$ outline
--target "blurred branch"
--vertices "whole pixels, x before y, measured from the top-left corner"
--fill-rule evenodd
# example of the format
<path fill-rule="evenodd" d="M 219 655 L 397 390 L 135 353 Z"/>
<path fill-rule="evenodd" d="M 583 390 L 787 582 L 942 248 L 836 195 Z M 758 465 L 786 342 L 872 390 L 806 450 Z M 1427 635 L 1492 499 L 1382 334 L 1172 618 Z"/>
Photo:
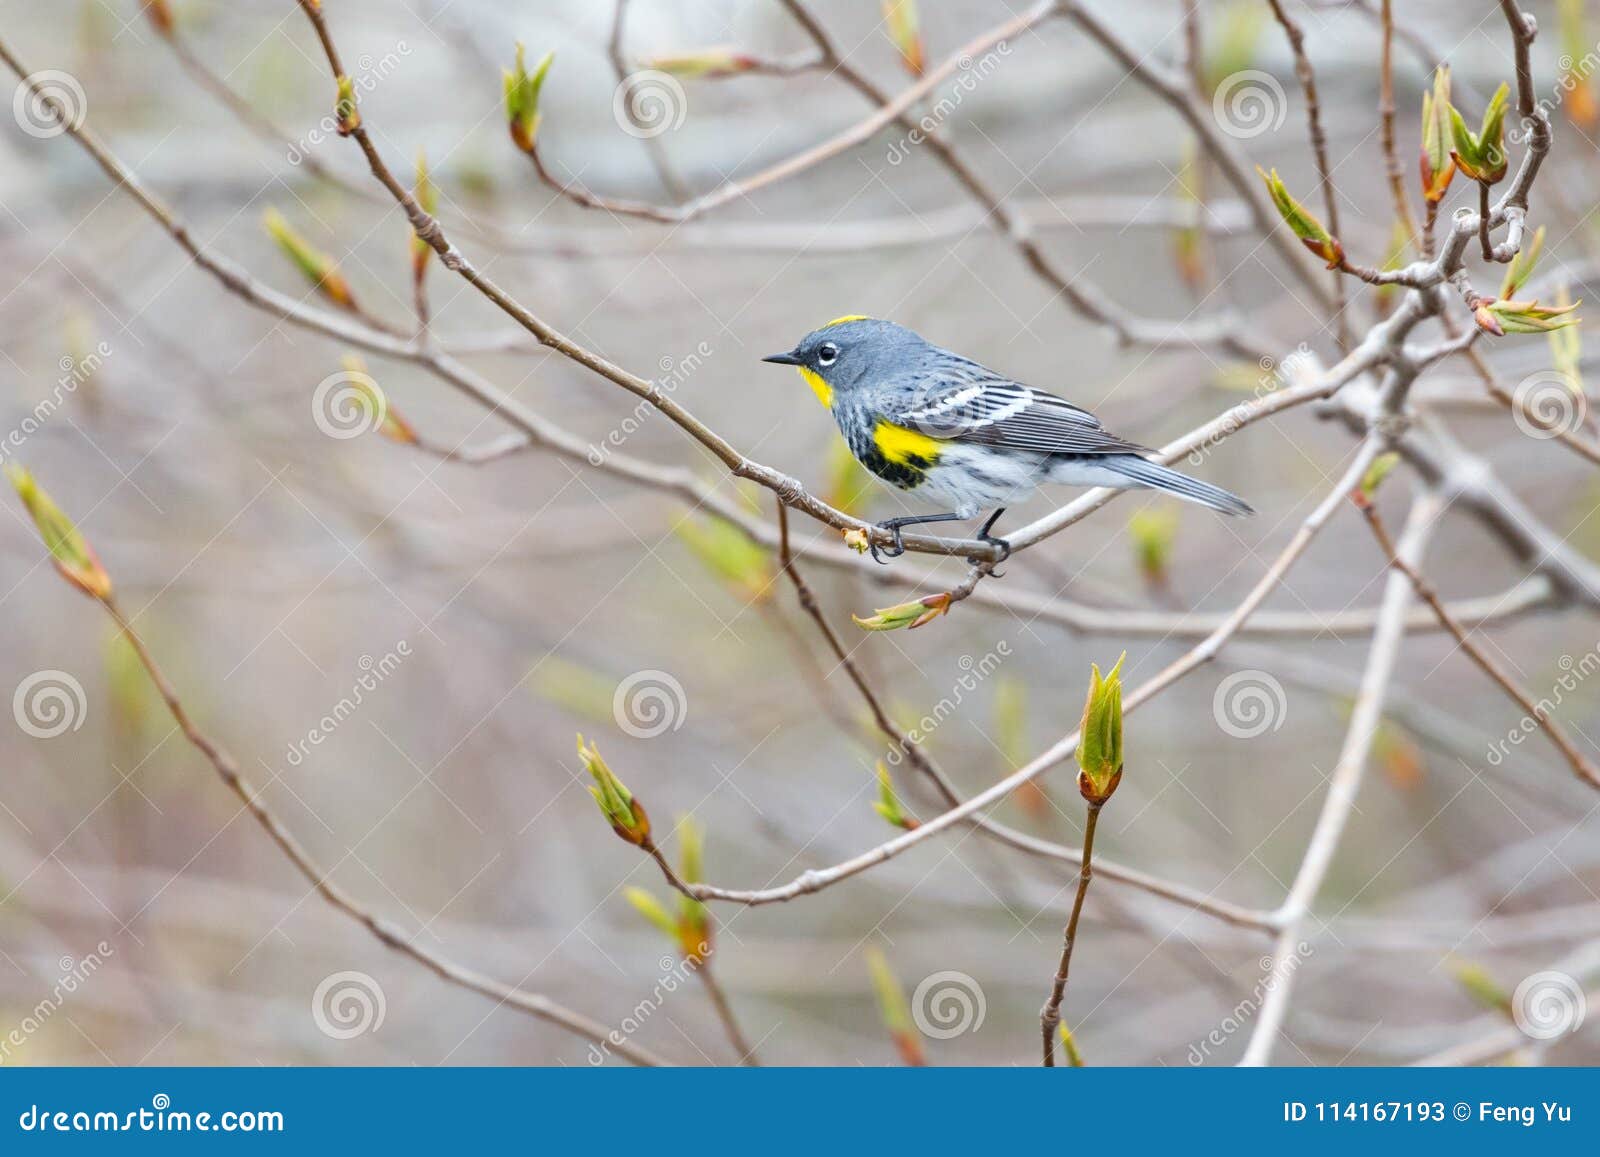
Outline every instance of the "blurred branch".
<path fill-rule="evenodd" d="M 1396 137 L 1396 113 L 1392 51 L 1395 32 L 1391 0 L 1381 0 L 1380 29 L 1381 36 L 1379 109 L 1381 141 L 1386 173 L 1398 221 L 1412 244 L 1420 249 L 1421 243 L 1416 222 L 1410 211 Z"/>
<path fill-rule="evenodd" d="M 1495 660 L 1472 640 L 1463 626 L 1455 620 L 1434 589 L 1416 567 L 1400 557 L 1376 507 L 1370 500 L 1358 500 L 1358 504 L 1390 566 L 1406 576 L 1417 594 L 1454 638 L 1461 649 L 1525 712 L 1543 728 L 1554 746 L 1561 752 L 1578 778 L 1595 787 L 1600 787 L 1600 772 L 1577 748 L 1549 713 L 1516 685 Z"/>
<path fill-rule="evenodd" d="M 1246 358 L 1261 356 L 1261 346 L 1231 322 L 1166 322 L 1136 317 L 1114 305 L 1107 294 L 1080 274 L 1069 277 L 1058 271 L 1033 236 L 1034 226 L 1016 210 L 936 130 L 924 133 L 922 142 L 956 182 L 968 191 L 982 210 L 986 221 L 992 220 L 1038 276 L 1087 320 L 1109 329 L 1121 343 L 1161 348 L 1190 345 L 1213 346 Z M 821 24 L 800 0 L 778 0 L 813 40 L 829 73 L 841 78 L 873 105 L 882 108 L 893 104 L 891 97 L 841 54 Z M 910 133 L 921 128 L 907 112 L 900 112 L 895 123 Z"/>
<path fill-rule="evenodd" d="M 1058 11 L 1078 26 L 1134 78 L 1174 109 L 1201 142 L 1205 150 L 1250 209 L 1257 231 L 1273 246 L 1310 293 L 1316 307 L 1330 309 L 1334 301 L 1325 281 L 1311 265 L 1307 252 L 1289 232 L 1280 226 L 1278 215 L 1240 148 L 1221 131 L 1210 105 L 1199 102 L 1181 75 L 1176 75 L 1145 52 L 1123 39 L 1100 17 L 1089 11 L 1079 0 L 1059 0 Z"/>
<path fill-rule="evenodd" d="M 1111 331 L 1119 342 L 1157 348 L 1202 346 L 1253 359 L 1263 353 L 1258 343 L 1244 336 L 1232 323 L 1220 321 L 1168 322 L 1134 316 L 1113 304 L 1107 294 L 1081 275 L 1067 276 L 1057 269 L 1034 238 L 1032 225 L 1018 213 L 936 131 L 924 131 L 908 111 L 941 80 L 978 57 L 1054 14 L 1054 3 L 1042 3 L 990 33 L 979 37 L 922 76 L 907 92 L 892 97 L 842 56 L 821 24 L 799 0 L 779 1 L 813 41 L 823 70 L 847 83 L 875 107 L 866 118 L 821 144 L 680 205 L 666 206 L 599 195 L 579 183 L 558 178 L 545 163 L 537 137 L 526 151 L 540 179 L 558 194 L 585 208 L 673 224 L 683 224 L 782 179 L 798 175 L 869 139 L 875 131 L 892 123 L 920 137 L 920 141 L 981 208 L 983 222 L 992 221 L 1042 280 L 1084 318 Z"/>
<path fill-rule="evenodd" d="M 98 600 L 132 647 L 139 662 L 190 745 L 204 756 L 224 783 L 310 885 L 331 906 L 361 924 L 383 945 L 421 964 L 443 980 L 563 1028 L 595 1044 L 602 1044 L 639 1065 L 665 1064 L 658 1056 L 626 1039 L 616 1039 L 610 1028 L 556 1003 L 545 996 L 503 984 L 420 945 L 400 927 L 368 910 L 336 884 L 263 800 L 257 788 L 244 777 L 232 756 L 196 727 L 174 689 L 110 594 Z"/>
<path fill-rule="evenodd" d="M 629 0 L 616 0 L 612 22 L 607 44 L 607 54 L 615 80 L 619 86 L 627 82 L 629 71 L 623 52 L 623 43 Z M 668 161 L 663 143 L 657 135 L 650 134 L 643 137 L 642 142 L 659 180 L 670 196 L 679 201 L 688 198 L 688 191 Z M 624 101 L 623 106 L 631 120 L 634 116 L 633 101 Z"/>
<path fill-rule="evenodd" d="M 1404 616 L 1412 594 L 1411 584 L 1398 572 L 1389 574 L 1384 593 L 1383 617 L 1371 644 L 1363 677 L 1339 759 L 1329 779 L 1328 792 L 1300 866 L 1279 911 L 1281 930 L 1267 972 L 1276 981 L 1266 988 L 1241 1064 L 1258 1065 L 1267 1063 L 1285 1015 L 1311 905 L 1323 883 L 1354 805 L 1372 745 L 1381 725 L 1385 698 L 1404 635 Z M 1445 506 L 1438 496 L 1426 491 L 1413 504 L 1397 553 L 1405 561 L 1419 560 Z"/>

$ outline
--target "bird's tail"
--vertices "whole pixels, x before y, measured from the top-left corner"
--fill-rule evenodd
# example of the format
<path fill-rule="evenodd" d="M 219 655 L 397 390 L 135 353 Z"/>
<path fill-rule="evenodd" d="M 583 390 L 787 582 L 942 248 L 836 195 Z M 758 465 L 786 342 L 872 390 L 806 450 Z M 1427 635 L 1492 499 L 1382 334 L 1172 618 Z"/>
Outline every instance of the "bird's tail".
<path fill-rule="evenodd" d="M 1158 463 L 1133 454 L 1106 455 L 1099 464 L 1127 478 L 1134 485 L 1157 489 L 1230 515 L 1250 515 L 1255 513 L 1252 507 L 1230 492 L 1213 485 L 1190 477 Z"/>

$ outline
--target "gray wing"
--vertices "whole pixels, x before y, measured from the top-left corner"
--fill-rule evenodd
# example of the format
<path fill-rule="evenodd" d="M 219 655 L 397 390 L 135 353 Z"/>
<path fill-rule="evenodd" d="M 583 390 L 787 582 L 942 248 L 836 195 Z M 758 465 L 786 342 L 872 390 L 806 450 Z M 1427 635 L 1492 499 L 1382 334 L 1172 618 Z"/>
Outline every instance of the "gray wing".
<path fill-rule="evenodd" d="M 1107 432 L 1093 414 L 1060 398 L 1003 377 L 963 358 L 943 363 L 900 401 L 897 413 L 884 415 L 899 425 L 944 440 L 1002 447 L 1039 453 L 1076 454 L 1146 453 L 1146 448 Z"/>

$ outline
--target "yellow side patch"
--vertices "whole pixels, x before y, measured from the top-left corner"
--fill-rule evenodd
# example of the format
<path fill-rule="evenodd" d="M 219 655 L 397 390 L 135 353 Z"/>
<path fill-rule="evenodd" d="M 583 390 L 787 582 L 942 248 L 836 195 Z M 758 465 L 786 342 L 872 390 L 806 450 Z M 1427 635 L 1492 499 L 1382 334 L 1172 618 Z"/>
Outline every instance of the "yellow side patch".
<path fill-rule="evenodd" d="M 831 408 L 832 389 L 822 377 L 806 367 L 798 367 L 799 373 L 818 398 L 819 402 L 826 408 Z"/>
<path fill-rule="evenodd" d="M 935 463 L 941 455 L 942 444 L 939 440 L 918 432 L 880 420 L 874 428 L 874 445 L 892 463 L 903 465 L 915 458 L 928 465 Z"/>
<path fill-rule="evenodd" d="M 826 329 L 838 325 L 854 321 L 873 320 L 867 315 L 846 315 L 834 319 L 826 323 L 822 328 Z"/>

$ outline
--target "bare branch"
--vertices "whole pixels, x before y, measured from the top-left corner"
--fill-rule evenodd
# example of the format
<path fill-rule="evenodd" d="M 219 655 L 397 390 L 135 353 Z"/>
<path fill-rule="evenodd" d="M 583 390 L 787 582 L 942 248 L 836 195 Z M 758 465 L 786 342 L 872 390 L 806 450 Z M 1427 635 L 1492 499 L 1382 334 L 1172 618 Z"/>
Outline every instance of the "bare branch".
<path fill-rule="evenodd" d="M 448 983 L 478 993 L 495 1001 L 556 1025 L 595 1044 L 603 1044 L 638 1065 L 656 1065 L 666 1063 L 650 1051 L 626 1039 L 618 1039 L 608 1027 L 552 1001 L 544 996 L 507 985 L 450 960 L 417 942 L 416 938 L 383 917 L 377 916 L 337 885 L 264 801 L 258 789 L 242 774 L 235 759 L 195 725 L 175 691 L 135 630 L 112 598 L 99 600 L 131 646 L 140 663 L 187 741 L 205 757 L 230 791 L 322 899 L 363 926 L 386 947 L 414 960 Z"/>
<path fill-rule="evenodd" d="M 1499 664 L 1471 639 L 1465 628 L 1455 620 L 1434 589 L 1417 568 L 1400 556 L 1373 502 L 1363 500 L 1357 502 L 1390 565 L 1408 578 L 1416 592 L 1455 639 L 1460 648 L 1531 718 L 1540 724 L 1552 743 L 1561 753 L 1578 779 L 1600 788 L 1600 771 L 1576 746 L 1550 714 L 1515 684 Z"/>
<path fill-rule="evenodd" d="M 1372 745 L 1380 727 L 1385 699 L 1404 633 L 1404 616 L 1413 591 L 1403 574 L 1391 573 L 1385 587 L 1383 620 L 1373 638 L 1345 740 L 1307 850 L 1279 913 L 1281 928 L 1268 970 L 1275 982 L 1266 988 L 1241 1065 L 1261 1065 L 1267 1063 L 1286 1014 L 1306 919 L 1330 867 L 1356 799 Z M 1426 493 L 1414 503 L 1398 550 L 1402 559 L 1419 560 L 1444 504 Z"/>

